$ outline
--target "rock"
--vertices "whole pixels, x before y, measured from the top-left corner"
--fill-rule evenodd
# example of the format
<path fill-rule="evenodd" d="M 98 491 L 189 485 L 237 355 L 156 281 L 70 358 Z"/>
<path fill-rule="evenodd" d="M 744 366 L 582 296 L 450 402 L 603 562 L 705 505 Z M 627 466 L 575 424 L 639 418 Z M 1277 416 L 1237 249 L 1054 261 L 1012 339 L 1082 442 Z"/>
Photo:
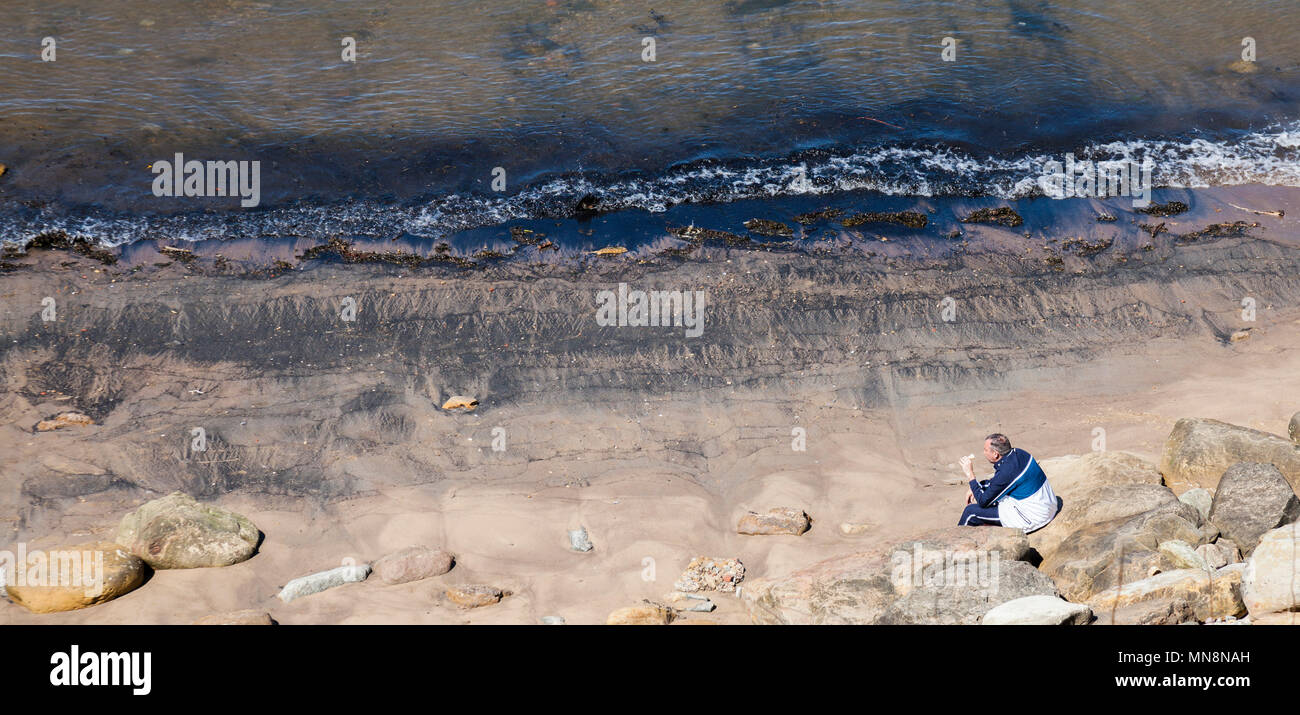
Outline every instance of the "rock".
<path fill-rule="evenodd" d="M 69 475 L 101 475 L 106 474 L 106 470 L 98 465 L 74 459 L 55 453 L 48 453 L 40 455 L 39 460 L 40 464 L 52 472 Z"/>
<path fill-rule="evenodd" d="M 1288 435 L 1293 442 L 1300 443 L 1300 412 L 1296 412 L 1292 417 L 1288 426 Z"/>
<path fill-rule="evenodd" d="M 566 620 L 560 616 L 545 616 L 540 619 L 541 624 L 546 625 L 566 625 Z"/>
<path fill-rule="evenodd" d="M 1010 207 L 998 207 L 996 208 L 982 208 L 974 211 L 960 221 L 968 223 L 997 223 L 1009 227 L 1016 227 L 1023 224 L 1023 218 Z"/>
<path fill-rule="evenodd" d="M 1197 545 L 1209 540 L 1199 525 L 1200 515 L 1195 508 L 1171 498 L 1165 503 L 1145 513 L 1084 526 L 1071 534 L 1056 549 L 1045 556 L 1040 567 L 1056 584 L 1065 598 L 1075 602 L 1086 602 L 1091 596 L 1120 582 L 1128 582 L 1146 576 L 1153 568 L 1162 569 L 1163 556 L 1158 551 L 1159 544 L 1166 541 L 1178 540 Z"/>
<path fill-rule="evenodd" d="M 628 251 L 627 247 L 617 246 L 610 246 L 592 251 L 592 255 L 603 256 L 609 256 L 620 255 Z"/>
<path fill-rule="evenodd" d="M 587 530 L 582 526 L 577 529 L 569 530 L 568 534 L 571 550 L 578 552 L 589 552 L 594 548 L 589 538 Z"/>
<path fill-rule="evenodd" d="M 1228 341 L 1231 343 L 1235 343 L 1243 341 L 1251 337 L 1251 332 L 1249 328 L 1235 331 L 1229 335 Z"/>
<path fill-rule="evenodd" d="M 1241 562 L 1243 558 L 1239 548 L 1233 541 L 1223 538 L 1219 538 L 1214 543 L 1226 557 L 1229 564 Z"/>
<path fill-rule="evenodd" d="M 1131 453 L 1107 451 L 1047 459 L 1040 463 L 1055 493 L 1062 499 L 1063 505 L 1060 513 L 1046 526 L 1030 535 L 1030 544 L 1046 559 L 1058 545 L 1072 533 L 1085 526 L 1140 514 L 1176 501 L 1176 495 L 1163 485 L 1161 476 L 1156 466 Z"/>
<path fill-rule="evenodd" d="M 1194 610 L 1186 599 L 1165 597 L 1150 599 L 1119 608 L 1095 612 L 1096 618 L 1095 625 L 1174 625 L 1195 620 Z"/>
<path fill-rule="evenodd" d="M 683 610 L 689 612 L 712 612 L 717 607 L 712 601 L 707 599 L 702 601 L 697 601 L 686 606 Z"/>
<path fill-rule="evenodd" d="M 1210 512 L 1210 522 L 1217 526 L 1223 536 L 1231 540 L 1248 555 L 1265 532 L 1300 519 L 1300 499 L 1274 465 L 1242 462 L 1233 465 L 1222 475 Z"/>
<path fill-rule="evenodd" d="M 214 614 L 196 620 L 191 624 L 198 626 L 267 626 L 276 625 L 270 614 L 260 610 L 250 609 Z"/>
<path fill-rule="evenodd" d="M 846 535 L 860 535 L 869 531 L 873 528 L 873 525 L 868 523 L 855 523 L 843 522 L 839 527 L 841 532 Z"/>
<path fill-rule="evenodd" d="M 445 574 L 451 570 L 455 562 L 453 555 L 445 551 L 422 546 L 411 546 L 386 555 L 373 562 L 373 573 L 385 584 L 402 584 Z"/>
<path fill-rule="evenodd" d="M 1212 506 L 1214 495 L 1214 491 L 1207 489 L 1198 487 L 1187 491 L 1178 496 L 1179 501 L 1190 505 L 1197 509 L 1201 514 L 1203 520 L 1209 521 L 1209 513 Z"/>
<path fill-rule="evenodd" d="M 1271 613 L 1262 615 L 1257 617 L 1252 615 L 1248 617 L 1250 625 L 1300 625 L 1300 612 L 1294 611 L 1282 613 Z"/>
<path fill-rule="evenodd" d="M 120 545 L 109 542 L 93 542 L 27 553 L 24 557 L 5 564 L 5 590 L 12 601 L 35 613 L 48 613 L 85 608 L 117 598 L 139 587 L 145 581 L 146 571 L 144 562 Z M 44 558 L 40 561 L 33 557 L 38 553 Z"/>
<path fill-rule="evenodd" d="M 1126 607 L 1152 600 L 1163 601 L 1185 600 L 1190 606 L 1197 621 L 1204 621 L 1211 618 L 1238 617 L 1246 614 L 1241 592 L 1243 566 L 1235 565 L 1214 572 L 1198 569 L 1183 569 L 1165 572 L 1151 577 L 1123 584 L 1119 589 L 1111 588 L 1096 594 L 1087 602 L 1097 613 Z"/>
<path fill-rule="evenodd" d="M 1070 603 L 1059 598 L 1043 595 L 1033 595 L 1002 603 L 986 613 L 981 621 L 982 625 L 1087 625 L 1092 619 L 1092 611 L 1087 605 Z"/>
<path fill-rule="evenodd" d="M 192 568 L 226 566 L 246 560 L 254 554 L 261 535 L 254 524 L 243 516 L 214 506 L 201 504 L 187 494 L 175 492 L 168 496 L 148 502 L 122 518 L 116 540 L 156 569 Z"/>
<path fill-rule="evenodd" d="M 1210 569 L 1218 569 L 1231 563 L 1225 549 L 1217 544 L 1204 544 L 1196 548 L 1195 552 L 1203 561 L 1205 566 Z"/>
<path fill-rule="evenodd" d="M 780 507 L 769 510 L 765 515 L 750 511 L 740 518 L 737 528 L 738 533 L 748 535 L 774 535 L 778 534 L 801 535 L 810 528 L 810 521 L 806 513 L 799 509 L 787 507 Z"/>
<path fill-rule="evenodd" d="M 659 605 L 650 604 L 650 605 L 635 606 L 620 608 L 610 613 L 606 621 L 606 625 L 667 625 L 672 622 L 674 617 L 671 610 Z"/>
<path fill-rule="evenodd" d="M 758 581 L 747 586 L 743 598 L 752 620 L 760 624 L 845 624 L 957 623 L 974 625 L 995 605 L 1024 596 L 1057 594 L 1049 578 L 1021 559 L 1030 557 L 1028 541 L 1018 529 L 951 527 L 928 533 L 920 539 L 886 543 L 871 550 L 828 559 L 781 578 Z"/>
<path fill-rule="evenodd" d="M 284 603 L 288 603 L 296 599 L 349 583 L 364 581 L 371 571 L 369 564 L 347 565 L 329 570 L 294 579 L 287 583 L 277 595 Z"/>
<path fill-rule="evenodd" d="M 1300 482 L 1300 446 L 1279 436 L 1210 419 L 1186 418 L 1177 421 L 1166 442 L 1160 468 L 1168 483 L 1175 482 L 1208 488 L 1214 488 L 1226 470 L 1238 462 L 1252 462 L 1275 465 L 1293 487 Z"/>
<path fill-rule="evenodd" d="M 504 597 L 509 594 L 501 589 L 490 585 L 482 584 L 449 586 L 445 590 L 445 595 L 448 600 L 463 608 L 475 608 L 494 604 L 499 602 Z"/>
<path fill-rule="evenodd" d="M 1292 523 L 1280 528 L 1272 530 L 1263 535 L 1244 567 L 1243 588 L 1243 598 L 1252 618 L 1268 613 L 1300 610 L 1300 523 Z"/>
<path fill-rule="evenodd" d="M 1239 59 L 1227 65 L 1227 70 L 1240 74 L 1252 74 L 1260 71 L 1259 65 L 1254 61 Z"/>
<path fill-rule="evenodd" d="M 472 397 L 460 395 L 454 395 L 444 402 L 442 409 L 446 410 L 461 409 L 468 411 L 473 411 L 479 404 L 478 400 Z"/>
<path fill-rule="evenodd" d="M 745 578 L 745 567 L 738 559 L 699 556 L 693 559 L 679 578 L 674 584 L 674 589 L 681 592 L 718 591 L 732 593 Z"/>
<path fill-rule="evenodd" d="M 1206 570 L 1211 569 L 1206 560 L 1201 556 L 1198 550 L 1182 540 L 1172 540 L 1159 543 L 1158 550 L 1169 564 L 1169 568 L 1161 570 L 1197 569 Z M 1226 565 L 1226 561 L 1218 566 Z M 1207 544 L 1203 546 L 1213 546 Z"/>
<path fill-rule="evenodd" d="M 50 419 L 39 421 L 35 428 L 37 432 L 42 432 L 51 431 L 72 426 L 86 426 L 93 425 L 94 421 L 88 416 L 77 412 L 64 412 Z"/>

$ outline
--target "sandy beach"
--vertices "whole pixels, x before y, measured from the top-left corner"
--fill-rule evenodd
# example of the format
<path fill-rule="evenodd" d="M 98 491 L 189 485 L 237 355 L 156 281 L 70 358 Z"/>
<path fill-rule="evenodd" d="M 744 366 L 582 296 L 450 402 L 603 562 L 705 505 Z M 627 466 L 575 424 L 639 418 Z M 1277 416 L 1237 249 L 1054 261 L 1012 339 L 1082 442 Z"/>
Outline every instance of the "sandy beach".
<path fill-rule="evenodd" d="M 782 576 L 817 561 L 956 523 L 966 488 L 955 463 L 997 430 L 1041 459 L 1104 449 L 1133 452 L 1156 463 L 1175 420 L 1202 416 L 1283 435 L 1300 393 L 1300 235 L 1294 189 L 1240 187 L 1192 191 L 1193 207 L 1155 235 L 1097 222 L 1090 202 L 1019 201 L 1027 226 L 970 225 L 961 250 L 930 250 L 854 235 L 837 252 L 753 250 L 706 244 L 686 258 L 637 252 L 580 266 L 499 263 L 471 269 L 261 258 L 261 267 L 214 268 L 209 245 L 191 262 L 139 256 L 110 265 L 73 251 L 35 250 L 8 258 L 0 283 L 0 455 L 0 523 L 7 541 L 41 547 L 111 538 L 123 513 L 176 489 L 250 518 L 265 536 L 254 558 L 227 567 L 155 571 L 142 588 L 93 608 L 41 616 L 2 601 L 0 623 L 189 623 L 213 613 L 256 608 L 283 624 L 532 624 L 553 615 L 573 624 L 602 623 L 613 609 L 662 599 L 694 556 L 738 558 L 749 580 Z M 418 545 L 447 549 L 457 558 L 449 574 L 405 584 L 352 583 L 285 604 L 275 594 L 292 578 Z M 688 340 L 680 327 L 605 327 L 594 321 L 595 294 L 619 285 L 707 292 L 704 335 Z M 736 534 L 741 514 L 782 506 L 804 509 L 813 527 L 800 537 Z M 495 606 L 466 610 L 445 602 L 441 591 L 455 583 L 489 583 L 510 593 Z M 741 598 L 716 593 L 716 612 L 684 615 L 677 622 L 749 623 Z M 95 424 L 37 433 L 35 423 L 71 409 L 90 416 Z M 1119 233 L 1125 238 L 1097 252 L 1059 249 L 1062 241 Z M 1211 224 L 1241 220 L 1257 224 L 1241 237 L 1195 234 Z M 585 526 L 595 549 L 571 551 L 566 531 Z M 473 413 L 440 408 L 454 394 L 478 399 Z M 40 319 L 44 297 L 56 298 L 57 321 Z M 356 321 L 339 319 L 344 297 L 356 301 Z M 188 448 L 195 426 L 205 430 L 206 451 Z M 961 206 L 939 205 L 933 220 L 955 217 Z M 1230 204 L 1286 213 L 1281 218 L 1232 209 Z M 953 297 L 955 320 L 943 320 L 941 301 Z M 1252 298 L 1256 320 L 1244 320 L 1243 298 Z"/>

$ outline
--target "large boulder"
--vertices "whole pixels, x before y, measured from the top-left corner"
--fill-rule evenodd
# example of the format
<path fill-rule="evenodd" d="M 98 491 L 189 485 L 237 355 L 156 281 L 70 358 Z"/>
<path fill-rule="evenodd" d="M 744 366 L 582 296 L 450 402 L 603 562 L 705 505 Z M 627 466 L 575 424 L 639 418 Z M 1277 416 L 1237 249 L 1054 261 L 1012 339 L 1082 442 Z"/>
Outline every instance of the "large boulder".
<path fill-rule="evenodd" d="M 1253 618 L 1257 615 L 1277 612 L 1300 611 L 1300 523 L 1292 523 L 1283 527 L 1267 532 L 1261 539 L 1244 567 L 1243 586 L 1243 599 Z"/>
<path fill-rule="evenodd" d="M 1086 625 L 1092 620 L 1093 614 L 1088 605 L 1071 603 L 1056 597 L 1041 595 L 1035 595 L 1012 600 L 994 607 L 982 619 L 982 625 Z"/>
<path fill-rule="evenodd" d="M 1044 460 L 1040 463 L 1054 491 L 1063 501 L 1062 509 L 1052 522 L 1030 535 L 1030 543 L 1045 559 L 1072 533 L 1085 526 L 1140 514 L 1175 501 L 1176 495 L 1162 484 L 1161 476 L 1155 465 L 1127 452 L 1094 452 L 1083 455 L 1072 455 Z"/>
<path fill-rule="evenodd" d="M 6 564 L 5 587 L 10 599 L 35 613 L 47 613 L 79 609 L 109 601 L 133 590 L 144 582 L 146 574 L 145 563 L 118 544 L 107 542 L 93 542 L 26 554 L 26 564 Z"/>
<path fill-rule="evenodd" d="M 828 559 L 781 578 L 750 582 L 742 594 L 753 622 L 763 624 L 977 624 L 992 607 L 1017 598 L 1034 595 L 1057 595 L 1051 580 L 1024 560 L 1032 554 L 1026 538 L 1019 530 L 990 527 L 951 527 L 926 534 L 921 538 L 880 545 L 869 551 Z"/>
<path fill-rule="evenodd" d="M 1160 543 L 1177 540 L 1196 546 L 1213 538 L 1200 526 L 1200 514 L 1196 509 L 1175 499 L 1171 500 L 1145 513 L 1084 526 L 1071 534 L 1052 552 L 1044 558 L 1041 567 L 1053 580 L 1067 600 L 1084 602 L 1095 594 L 1121 583 L 1146 578 L 1154 570 L 1163 570 L 1168 564 L 1159 550 Z"/>
<path fill-rule="evenodd" d="M 1177 421 L 1166 442 L 1160 469 L 1170 486 L 1214 488 L 1226 469 L 1239 462 L 1271 463 L 1275 465 L 1293 487 L 1300 483 L 1300 446 L 1279 436 L 1210 419 L 1185 418 Z"/>
<path fill-rule="evenodd" d="M 168 496 L 148 502 L 122 518 L 116 540 L 155 569 L 172 569 L 226 566 L 246 560 L 254 554 L 261 534 L 254 524 L 243 516 L 214 506 L 201 504 L 187 494 L 175 492 Z"/>
<path fill-rule="evenodd" d="M 1087 601 L 1096 613 L 1108 612 L 1154 601 L 1164 610 L 1166 603 L 1182 600 L 1188 603 L 1196 620 L 1203 621 L 1213 618 L 1238 617 L 1247 614 L 1241 592 L 1243 565 L 1232 565 L 1214 572 L 1201 569 L 1186 569 L 1164 572 L 1099 592 Z"/>
<path fill-rule="evenodd" d="M 1300 499 L 1278 469 L 1271 464 L 1241 462 L 1233 465 L 1223 474 L 1210 509 L 1209 519 L 1220 531 L 1224 537 L 1231 540 L 1246 554 L 1250 554 L 1262 535 L 1268 531 L 1300 519 Z"/>

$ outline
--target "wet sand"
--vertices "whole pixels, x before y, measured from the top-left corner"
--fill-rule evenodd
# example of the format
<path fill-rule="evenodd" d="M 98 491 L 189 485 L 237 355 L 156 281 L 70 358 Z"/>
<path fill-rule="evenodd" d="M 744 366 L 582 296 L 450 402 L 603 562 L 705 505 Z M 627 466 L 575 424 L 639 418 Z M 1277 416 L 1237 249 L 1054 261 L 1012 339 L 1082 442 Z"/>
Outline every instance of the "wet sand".
<path fill-rule="evenodd" d="M 228 568 L 157 572 L 143 587 L 112 602 L 77 612 L 39 616 L 0 602 L 2 623 L 187 623 L 215 611 L 265 609 L 280 623 L 533 623 L 546 614 L 597 624 L 613 609 L 664 596 L 692 556 L 739 557 L 752 578 L 778 576 L 818 560 L 956 521 L 964 494 L 955 462 L 994 430 L 1041 458 L 1088 451 L 1101 427 L 1108 447 L 1156 458 L 1175 419 L 1197 415 L 1282 433 L 1300 390 L 1300 236 L 1296 190 L 1242 187 L 1195 192 L 1193 211 L 1164 219 L 1170 230 L 1151 239 L 1121 218 L 1114 228 L 1084 219 L 1089 205 L 1022 207 L 1024 227 L 968 226 L 964 249 L 921 252 L 899 242 L 855 238 L 835 252 L 764 251 L 705 245 L 684 259 L 637 252 L 577 266 L 500 263 L 476 270 L 309 261 L 245 274 L 160 258 L 107 265 L 69 251 L 31 251 L 0 274 L 0 455 L 0 523 L 7 538 L 35 548 L 111 536 L 122 513 L 176 488 L 247 515 L 266 534 L 258 556 Z M 444 576 L 399 587 L 368 580 L 282 605 L 273 595 L 290 578 L 417 544 L 447 548 L 458 565 Z M 594 295 L 619 284 L 707 291 L 705 334 L 686 339 L 681 328 L 599 327 Z M 745 509 L 803 507 L 815 522 L 804 536 L 740 536 L 734 526 Z M 498 605 L 464 611 L 439 602 L 440 585 L 483 581 L 514 592 Z M 1052 262 L 1039 246 L 1109 231 L 1122 237 L 1097 253 L 1056 251 Z M 35 423 L 69 408 L 84 411 L 98 424 L 36 434 Z M 686 615 L 685 621 L 747 622 L 738 599 L 717 595 L 718 612 Z M 1259 222 L 1243 237 L 1180 239 L 1216 222 Z M 58 458 L 87 463 L 112 478 L 70 480 L 48 466 Z M 565 531 L 585 524 L 596 549 L 584 554 L 569 551 Z M 481 406 L 467 415 L 439 409 L 452 394 L 473 395 Z M 208 451 L 189 452 L 191 428 L 206 429 Z M 45 296 L 56 297 L 58 321 L 39 318 Z M 338 318 L 345 296 L 359 305 L 355 323 Z M 1288 214 L 1282 219 L 1226 208 L 1228 203 Z M 859 536 L 841 534 L 840 522 L 871 525 Z M 1256 321 L 1242 320 L 1244 297 L 1255 299 Z M 791 449 L 796 427 L 806 429 L 806 451 Z M 955 320 L 943 321 L 942 298 L 954 297 Z"/>

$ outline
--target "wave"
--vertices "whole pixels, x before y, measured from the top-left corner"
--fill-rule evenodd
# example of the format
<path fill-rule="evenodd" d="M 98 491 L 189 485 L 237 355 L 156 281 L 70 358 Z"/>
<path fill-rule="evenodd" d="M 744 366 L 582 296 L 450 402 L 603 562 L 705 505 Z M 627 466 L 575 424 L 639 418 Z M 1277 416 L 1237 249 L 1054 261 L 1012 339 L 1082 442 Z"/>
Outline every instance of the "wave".
<path fill-rule="evenodd" d="M 577 172 L 550 176 L 510 195 L 448 194 L 415 205 L 395 205 L 366 200 L 293 205 L 254 210 L 157 216 L 92 211 L 63 215 L 50 208 L 25 209 L 0 217 L 10 241 L 23 243 L 40 234 L 55 231 L 86 238 L 105 246 L 118 246 L 150 237 L 192 241 L 242 237 L 347 237 L 387 238 L 406 236 L 436 240 L 463 230 L 499 225 L 520 219 L 569 218 L 593 211 L 607 212 L 637 209 L 655 213 L 683 204 L 719 203 L 770 197 L 809 195 L 830 197 L 851 192 L 874 192 L 889 196 L 982 196 L 1016 200 L 1043 195 L 1037 181 L 1048 161 L 1062 161 L 1064 153 L 1037 153 L 1010 157 L 978 156 L 955 147 L 933 146 L 884 146 L 842 153 L 814 149 L 780 159 L 706 160 L 673 167 L 657 176 L 600 176 Z M 1098 161 L 1152 160 L 1154 188 L 1194 188 L 1248 184 L 1300 186 L 1300 120 L 1225 139 L 1141 139 L 1090 144 L 1072 151 L 1076 159 Z"/>

